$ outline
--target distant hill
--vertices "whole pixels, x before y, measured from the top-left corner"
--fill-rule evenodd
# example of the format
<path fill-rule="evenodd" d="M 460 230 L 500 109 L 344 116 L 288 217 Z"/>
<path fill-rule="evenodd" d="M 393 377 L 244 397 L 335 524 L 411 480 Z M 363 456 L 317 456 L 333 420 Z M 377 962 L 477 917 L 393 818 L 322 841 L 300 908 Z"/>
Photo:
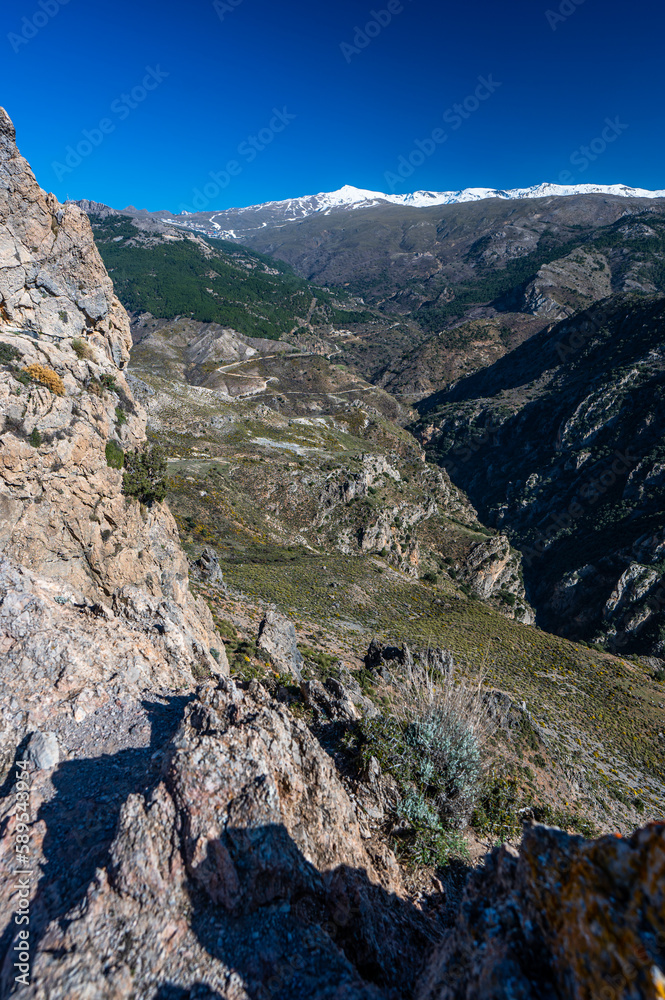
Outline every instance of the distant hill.
<path fill-rule="evenodd" d="M 249 337 L 278 339 L 303 326 L 364 318 L 356 312 L 339 309 L 328 291 L 313 286 L 296 275 L 286 263 L 272 260 L 261 254 L 221 240 L 213 241 L 191 234 L 168 232 L 156 220 L 140 220 L 87 202 L 94 209 L 89 215 L 97 245 L 123 305 L 132 313 L 149 312 L 156 317 L 167 319 L 183 316 L 202 322 L 221 324 Z"/>

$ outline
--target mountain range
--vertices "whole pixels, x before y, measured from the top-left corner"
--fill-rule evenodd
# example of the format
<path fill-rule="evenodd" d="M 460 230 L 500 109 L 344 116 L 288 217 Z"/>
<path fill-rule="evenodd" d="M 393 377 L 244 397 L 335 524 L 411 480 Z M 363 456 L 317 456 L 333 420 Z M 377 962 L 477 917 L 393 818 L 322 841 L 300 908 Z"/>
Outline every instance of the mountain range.
<path fill-rule="evenodd" d="M 245 238 L 255 230 L 299 221 L 314 215 L 323 215 L 384 205 L 397 205 L 410 208 L 426 208 L 496 199 L 507 201 L 594 194 L 618 197 L 656 199 L 665 198 L 665 190 L 651 191 L 620 184 L 606 185 L 585 184 L 569 185 L 542 183 L 531 187 L 511 189 L 475 188 L 444 192 L 418 191 L 407 194 L 387 194 L 346 185 L 335 191 L 258 204 L 242 208 L 231 208 L 223 210 L 210 210 L 206 207 L 200 210 L 172 213 L 165 210 L 149 213 L 130 206 L 123 210 L 124 214 L 142 216 L 148 215 L 173 225 L 227 239 Z M 208 201 L 200 192 L 194 192 L 195 197 Z M 105 206 L 97 205 L 101 209 L 110 210 Z"/>
<path fill-rule="evenodd" d="M 661 996 L 665 921 L 665 735 L 665 467 L 664 438 L 665 200 L 640 193 L 554 192 L 414 206 L 347 192 L 290 221 L 269 205 L 246 210 L 247 234 L 228 239 L 174 224 L 170 213 L 120 212 L 93 201 L 62 205 L 40 187 L 17 147 L 13 123 L 0 111 L 0 997 L 214 1000 L 447 1000 L 588 996 Z M 16 993 L 16 960 L 27 970 Z M 29 911 L 29 934 L 16 920 Z"/>

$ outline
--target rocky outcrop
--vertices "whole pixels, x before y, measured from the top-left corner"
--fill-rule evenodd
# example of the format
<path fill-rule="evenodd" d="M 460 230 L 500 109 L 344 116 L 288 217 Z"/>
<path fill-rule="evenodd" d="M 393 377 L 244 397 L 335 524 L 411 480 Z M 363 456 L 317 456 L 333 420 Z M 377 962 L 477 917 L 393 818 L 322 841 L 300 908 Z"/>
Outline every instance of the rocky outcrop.
<path fill-rule="evenodd" d="M 282 615 L 274 609 L 268 609 L 260 625 L 257 642 L 258 649 L 269 657 L 274 666 L 280 671 L 291 675 L 297 682 L 302 679 L 302 667 L 304 663 L 303 657 L 298 648 L 295 627 L 292 621 Z"/>
<path fill-rule="evenodd" d="M 498 534 L 472 547 L 458 573 L 459 582 L 468 584 L 476 595 L 485 600 L 500 595 L 507 604 L 504 612 L 527 624 L 534 624 L 535 616 L 526 599 L 521 573 L 521 555 L 512 549 L 508 538 L 504 535 Z"/>
<path fill-rule="evenodd" d="M 205 547 L 202 552 L 201 555 L 194 565 L 195 570 L 203 580 L 210 584 L 224 586 L 223 574 L 219 563 L 219 559 L 216 550 L 211 547 Z"/>
<path fill-rule="evenodd" d="M 589 1000 L 593 997 L 640 998 L 655 1000 L 665 994 L 665 826 L 654 824 L 628 838 L 608 837 L 589 842 L 546 827 L 527 828 L 519 857 L 505 848 L 496 849 L 468 882 L 456 924 L 435 955 L 417 991 L 418 1000 L 500 1000 L 548 998 L 555 1000 Z"/>
<path fill-rule="evenodd" d="M 111 998 L 185 996 L 247 998 L 276 996 L 312 1000 L 336 997 L 352 1000 L 395 1000 L 409 995 L 424 954 L 438 934 L 436 919 L 405 900 L 398 867 L 392 854 L 371 839 L 363 812 L 346 793 L 332 762 L 303 724 L 274 702 L 255 681 L 244 691 L 225 680 L 201 687 L 174 736 L 149 767 L 135 757 L 149 790 L 129 794 L 118 810 L 117 831 L 90 873 L 58 864 L 63 849 L 35 826 L 33 842 L 41 877 L 32 901 L 32 985 L 21 994 L 27 1000 L 69 1000 L 73 997 Z M 68 806 L 65 772 L 81 792 L 90 763 L 81 760 L 63 765 L 53 786 L 48 773 L 31 771 L 33 809 L 49 821 Z M 3 917 L 12 911 L 14 882 L 3 878 Z M 11 980 L 10 958 L 2 971 L 4 989 Z M 88 847 L 89 827 L 78 829 L 81 844 Z M 10 844 L 15 818 L 5 826 L 5 844 Z M 122 756 L 107 758 L 110 773 Z"/>
<path fill-rule="evenodd" d="M 619 998 L 662 997 L 665 929 L 665 826 L 653 824 L 629 838 L 605 837 L 593 842 L 542 826 L 527 828 L 521 850 L 495 849 L 469 877 L 461 899 L 446 882 L 416 903 L 407 900 L 396 859 L 373 833 L 395 794 L 373 757 L 353 795 L 345 789 L 332 761 L 304 724 L 254 682 L 241 688 L 225 678 L 202 685 L 189 705 L 152 706 L 151 736 L 126 703 L 106 728 L 115 736 L 125 727 L 122 750 L 91 757 L 90 735 L 105 728 L 100 712 L 93 728 L 83 723 L 59 730 L 63 758 L 56 770 L 28 763 L 32 810 L 31 985 L 20 993 L 23 1000 L 68 1000 L 72 997 L 121 998 L 203 997 L 368 1000 L 498 1000 L 540 998 L 590 1000 L 609 986 Z M 16 821 L 11 795 L 0 804 L 0 860 L 10 857 Z M 17 881 L 0 878 L 0 912 L 6 921 L 16 904 Z M 0 972 L 0 992 L 5 996 L 13 977 L 11 953 Z M 77 840 L 58 836 L 59 824 L 76 819 Z M 163 712 L 173 735 L 164 737 Z"/>
<path fill-rule="evenodd" d="M 105 356 L 120 368 L 128 361 L 131 342 L 128 319 L 113 290 L 113 286 L 94 244 L 91 227 L 84 213 L 72 203 L 60 205 L 54 196 L 41 191 L 29 166 L 16 147 L 14 126 L 4 110 L 0 108 L 0 320 L 36 334 L 41 332 L 58 341 L 84 336 Z"/>
<path fill-rule="evenodd" d="M 134 400 L 122 372 L 131 342 L 128 320 L 96 250 L 87 217 L 73 203 L 63 206 L 40 189 L 29 167 L 16 148 L 13 126 L 4 111 L 0 111 L 0 643 L 3 653 L 0 681 L 10 709 L 2 713 L 0 752 L 8 754 L 30 728 L 40 728 L 51 712 L 89 712 L 121 689 L 193 687 L 192 671 L 207 675 L 220 669 L 208 651 L 211 644 L 221 648 L 207 607 L 190 595 L 187 563 L 171 513 L 163 504 L 144 505 L 123 495 L 122 455 L 145 442 L 145 416 Z"/>
<path fill-rule="evenodd" d="M 612 294 L 612 274 L 607 260 L 603 255 L 576 249 L 573 253 L 541 267 L 536 276 L 525 288 L 521 305 L 521 310 L 556 321 L 559 321 L 598 300 Z"/>

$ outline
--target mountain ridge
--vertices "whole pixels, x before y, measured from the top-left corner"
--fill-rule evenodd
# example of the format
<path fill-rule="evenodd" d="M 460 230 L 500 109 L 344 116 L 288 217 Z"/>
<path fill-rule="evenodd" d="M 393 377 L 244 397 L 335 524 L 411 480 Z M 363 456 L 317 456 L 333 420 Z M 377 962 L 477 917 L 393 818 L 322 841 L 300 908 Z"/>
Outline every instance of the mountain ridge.
<path fill-rule="evenodd" d="M 388 194 L 346 184 L 334 191 L 255 203 L 248 206 L 231 206 L 227 208 L 173 213 L 168 210 L 151 211 L 128 206 L 123 209 L 110 209 L 125 214 L 159 217 L 167 220 L 205 213 L 215 216 L 231 212 L 249 212 L 254 210 L 285 206 L 285 216 L 290 210 L 294 220 L 318 213 L 326 214 L 335 209 L 351 209 L 384 203 L 412 207 L 433 207 L 441 205 L 457 204 L 488 199 L 517 200 L 546 197 L 565 197 L 582 194 L 597 194 L 654 199 L 665 198 L 665 189 L 657 190 L 646 189 L 623 184 L 596 184 L 588 183 L 565 185 L 542 182 L 532 186 L 513 188 L 470 187 L 452 191 L 434 191 L 422 189 L 405 194 Z M 109 210 L 110 206 L 86 200 L 79 200 L 78 204 L 86 210 L 85 205 L 91 206 L 90 210 L 98 212 L 102 209 Z M 212 223 L 221 230 L 221 225 Z"/>

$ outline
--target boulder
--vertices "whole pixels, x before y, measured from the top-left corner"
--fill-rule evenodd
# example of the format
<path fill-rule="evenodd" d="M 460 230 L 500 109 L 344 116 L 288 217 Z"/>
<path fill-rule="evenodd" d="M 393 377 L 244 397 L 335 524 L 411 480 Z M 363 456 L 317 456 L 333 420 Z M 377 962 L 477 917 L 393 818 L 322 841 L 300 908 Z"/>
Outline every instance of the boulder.
<path fill-rule="evenodd" d="M 293 622 L 273 609 L 268 609 L 260 625 L 257 643 L 259 650 L 269 657 L 276 668 L 281 672 L 288 673 L 299 683 L 302 679 L 302 668 L 304 660 L 297 646 L 297 638 Z"/>
<path fill-rule="evenodd" d="M 360 718 L 360 714 L 341 683 L 332 678 L 328 678 L 325 685 L 317 680 L 303 681 L 300 686 L 304 701 L 317 715 L 333 720 L 354 721 Z"/>
<path fill-rule="evenodd" d="M 200 576 L 205 582 L 214 585 L 224 585 L 223 575 L 216 550 L 210 546 L 203 549 L 199 558 L 194 565 Z"/>

